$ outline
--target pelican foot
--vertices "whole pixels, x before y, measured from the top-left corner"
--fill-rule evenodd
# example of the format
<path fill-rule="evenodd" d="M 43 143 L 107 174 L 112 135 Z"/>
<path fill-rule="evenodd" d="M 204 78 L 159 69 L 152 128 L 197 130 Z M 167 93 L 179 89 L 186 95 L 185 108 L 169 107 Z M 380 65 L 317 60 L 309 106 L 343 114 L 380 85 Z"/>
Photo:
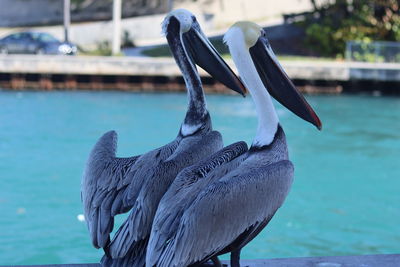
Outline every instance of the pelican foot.
<path fill-rule="evenodd" d="M 212 258 L 206 262 L 203 263 L 199 265 L 196 265 L 196 267 L 224 267 L 228 265 L 222 265 L 218 258 L 216 257 L 214 257 Z"/>
<path fill-rule="evenodd" d="M 204 263 L 202 263 L 199 265 L 194 265 L 197 267 L 222 267 L 220 266 L 215 265 L 212 261 L 208 261 Z"/>

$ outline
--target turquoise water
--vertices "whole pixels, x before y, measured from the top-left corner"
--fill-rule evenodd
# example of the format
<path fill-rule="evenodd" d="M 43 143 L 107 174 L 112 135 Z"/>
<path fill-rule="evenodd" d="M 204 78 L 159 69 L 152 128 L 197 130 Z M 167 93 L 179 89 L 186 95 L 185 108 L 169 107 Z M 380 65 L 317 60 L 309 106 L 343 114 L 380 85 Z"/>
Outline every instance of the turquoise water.
<path fill-rule="evenodd" d="M 186 107 L 186 94 L 143 94 L 116 92 L 17 92 L 1 91 L 0 99 L 0 264 L 37 264 L 97 262 L 101 256 L 101 252 L 91 247 L 85 224 L 76 218 L 82 211 L 80 200 L 80 178 L 87 155 L 98 137 L 106 131 L 113 129 L 119 133 L 119 157 L 139 154 L 172 140 L 176 135 Z M 345 96 L 312 96 L 308 97 L 325 125 L 321 133 L 279 106 L 278 113 L 287 135 L 291 157 L 296 167 L 295 180 L 290 195 L 268 227 L 243 250 L 243 258 L 258 258 L 389 253 L 400 253 L 400 98 Z M 225 145 L 242 139 L 250 143 L 255 132 L 256 118 L 251 99 L 234 96 L 207 95 L 208 105 L 215 128 L 223 133 Z"/>

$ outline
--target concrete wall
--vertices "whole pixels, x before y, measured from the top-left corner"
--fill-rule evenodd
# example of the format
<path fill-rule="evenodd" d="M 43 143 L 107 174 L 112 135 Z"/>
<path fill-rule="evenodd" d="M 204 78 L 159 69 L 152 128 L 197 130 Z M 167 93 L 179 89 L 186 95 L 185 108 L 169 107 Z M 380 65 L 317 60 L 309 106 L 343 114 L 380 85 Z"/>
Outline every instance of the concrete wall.
<path fill-rule="evenodd" d="M 123 57 L 103 57 L 87 56 L 75 57 L 71 56 L 27 55 L 0 55 L 0 73 L 30 73 L 53 74 L 77 74 L 100 75 L 132 75 L 155 76 L 181 76 L 181 73 L 173 58 L 155 58 L 141 57 L 137 58 Z M 327 61 L 280 61 L 283 67 L 291 79 L 312 80 L 338 81 L 361 80 L 390 81 L 400 82 L 400 63 L 375 63 L 353 62 Z M 198 69 L 201 76 L 208 75 L 204 70 Z M 232 60 L 226 62 L 234 68 Z"/>

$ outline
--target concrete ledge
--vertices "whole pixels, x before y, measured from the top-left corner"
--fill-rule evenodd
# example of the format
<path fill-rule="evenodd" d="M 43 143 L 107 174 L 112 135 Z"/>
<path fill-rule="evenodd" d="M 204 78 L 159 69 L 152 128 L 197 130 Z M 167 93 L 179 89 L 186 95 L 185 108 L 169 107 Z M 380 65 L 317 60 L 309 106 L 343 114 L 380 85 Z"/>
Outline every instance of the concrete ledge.
<path fill-rule="evenodd" d="M 347 256 L 314 257 L 294 258 L 271 259 L 259 260 L 241 260 L 241 266 L 244 267 L 246 266 L 251 267 L 400 267 L 400 254 L 381 254 L 379 255 L 369 255 Z M 101 264 L 68 264 L 64 265 L 30 265 L 25 267 L 36 267 L 40 266 L 47 267 L 99 267 Z M 229 266 L 227 261 L 223 261 L 225 266 Z M 3 266 L 6 267 L 17 267 L 14 265 L 10 266 Z"/>
<path fill-rule="evenodd" d="M 78 56 L 20 55 L 0 55 L 0 73 L 25 73 L 48 74 L 61 74 L 102 75 L 131 75 L 154 76 L 181 76 L 180 70 L 176 65 L 174 60 L 170 58 L 116 57 Z M 291 79 L 310 80 L 342 81 L 357 80 L 366 80 L 389 81 L 400 82 L 400 63 L 372 63 L 350 62 L 300 61 L 282 61 L 281 63 Z M 199 69 L 202 76 L 209 76 L 203 70 Z M 228 59 L 228 63 L 235 69 L 232 61 Z"/>
<path fill-rule="evenodd" d="M 0 55 L 0 72 L 7 73 L 17 73 L 60 74 L 102 75 L 129 75 L 158 76 L 174 76 L 181 75 L 180 71 L 173 60 L 168 58 L 155 58 L 113 57 L 87 56 L 75 56 L 25 55 Z"/>

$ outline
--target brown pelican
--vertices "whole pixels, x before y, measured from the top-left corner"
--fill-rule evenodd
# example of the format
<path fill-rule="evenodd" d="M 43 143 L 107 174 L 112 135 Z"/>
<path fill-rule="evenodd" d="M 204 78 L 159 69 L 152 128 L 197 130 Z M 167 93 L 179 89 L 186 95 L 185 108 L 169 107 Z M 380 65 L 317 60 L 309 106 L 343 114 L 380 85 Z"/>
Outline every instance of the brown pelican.
<path fill-rule="evenodd" d="M 196 18 L 189 12 L 185 10 L 177 10 L 170 13 L 163 22 L 163 29 L 174 57 L 183 74 L 188 93 L 188 108 L 177 137 L 172 142 L 145 154 L 129 158 L 116 158 L 117 134 L 112 130 L 101 137 L 92 150 L 87 163 L 82 182 L 82 197 L 85 215 L 93 245 L 97 248 L 103 247 L 107 255 L 103 259 L 103 264 L 120 266 L 124 265 L 143 266 L 145 259 L 145 250 L 150 232 L 153 218 L 160 199 L 166 191 L 180 170 L 221 149 L 223 145 L 220 133 L 212 130 L 210 115 L 207 110 L 202 85 L 195 64 L 200 66 L 228 87 L 242 94 L 246 93 L 244 86 L 218 54 L 201 30 Z M 110 241 L 110 234 L 113 229 L 115 215 L 130 211 L 130 215 L 116 233 L 112 241 Z"/>
<path fill-rule="evenodd" d="M 240 251 L 249 242 L 267 225 L 283 202 L 290 189 L 293 178 L 293 165 L 289 160 L 285 136 L 272 102 L 270 94 L 300 117 L 321 128 L 321 122 L 313 110 L 291 82 L 274 55 L 262 28 L 252 22 L 238 22 L 231 27 L 224 37 L 242 79 L 253 98 L 258 116 L 258 126 L 255 138 L 249 150 L 244 142 L 239 142 L 226 147 L 213 155 L 181 171 L 161 200 L 154 219 L 146 257 L 146 266 L 167 267 L 197 265 L 211 258 L 215 262 L 218 255 L 231 252 L 231 267 L 239 266 Z"/>

